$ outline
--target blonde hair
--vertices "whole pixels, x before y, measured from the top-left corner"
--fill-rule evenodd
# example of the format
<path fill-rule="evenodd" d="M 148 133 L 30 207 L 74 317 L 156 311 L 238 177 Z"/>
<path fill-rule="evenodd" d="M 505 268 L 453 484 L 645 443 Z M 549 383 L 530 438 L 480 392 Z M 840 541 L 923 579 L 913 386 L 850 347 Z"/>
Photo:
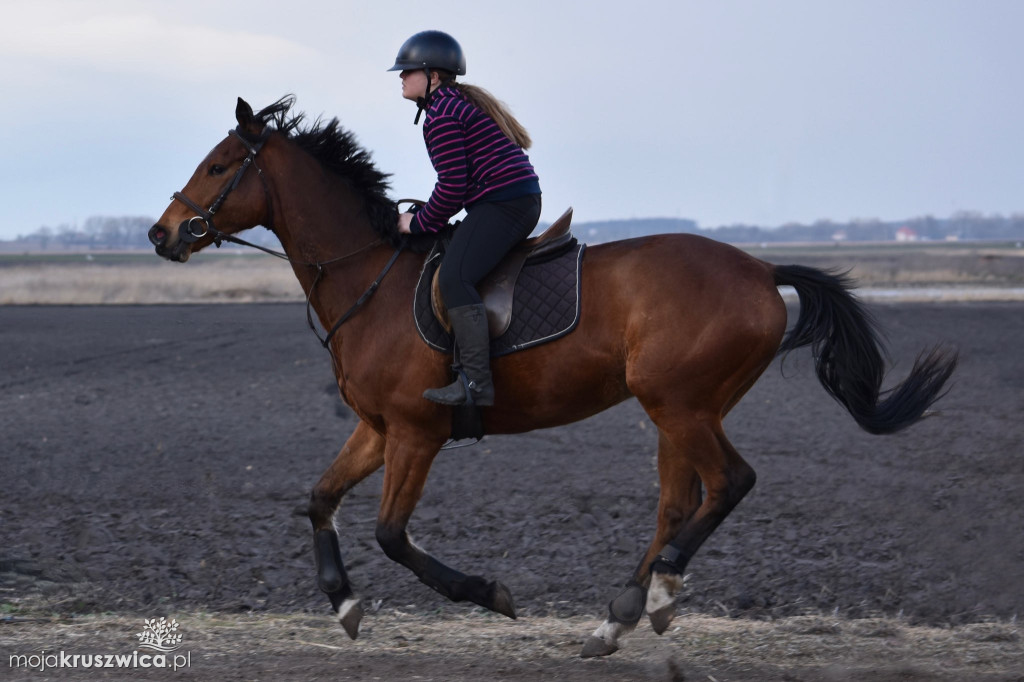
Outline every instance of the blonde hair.
<path fill-rule="evenodd" d="M 494 121 L 505 135 L 513 142 L 521 148 L 525 150 L 530 148 L 532 141 L 527 131 L 512 114 L 506 105 L 485 89 L 481 87 L 464 83 L 456 82 L 455 77 L 443 71 L 439 71 L 443 81 L 447 80 L 446 84 L 456 87 L 465 96 L 468 101 L 479 108 Z"/>

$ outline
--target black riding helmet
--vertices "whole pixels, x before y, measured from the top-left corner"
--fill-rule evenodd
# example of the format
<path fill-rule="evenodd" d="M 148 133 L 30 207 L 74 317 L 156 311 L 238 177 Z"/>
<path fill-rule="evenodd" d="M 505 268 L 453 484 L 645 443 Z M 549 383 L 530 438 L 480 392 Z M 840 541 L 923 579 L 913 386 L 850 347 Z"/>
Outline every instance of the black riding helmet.
<path fill-rule="evenodd" d="M 456 75 L 466 75 L 466 61 L 461 46 L 453 37 L 446 33 L 434 30 L 428 30 L 413 35 L 400 48 L 394 65 L 388 71 L 398 71 L 414 69 L 436 69 L 448 71 Z"/>
<path fill-rule="evenodd" d="M 461 46 L 452 36 L 441 31 L 427 30 L 413 35 L 400 48 L 394 64 L 388 71 L 402 71 L 416 69 L 421 69 L 426 73 L 428 82 L 424 96 L 417 101 L 418 108 L 414 123 L 418 123 L 421 113 L 429 106 L 430 94 L 430 73 L 432 69 L 445 71 L 454 75 L 466 75 L 466 61 Z"/>

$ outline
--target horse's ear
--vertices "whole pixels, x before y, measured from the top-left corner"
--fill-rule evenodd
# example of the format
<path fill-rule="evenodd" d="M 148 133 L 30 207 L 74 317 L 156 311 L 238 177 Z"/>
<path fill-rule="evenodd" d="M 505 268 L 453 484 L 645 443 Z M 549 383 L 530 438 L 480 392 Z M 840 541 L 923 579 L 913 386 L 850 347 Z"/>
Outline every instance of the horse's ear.
<path fill-rule="evenodd" d="M 251 106 L 240 97 L 237 99 L 236 112 L 236 119 L 240 128 L 242 129 L 246 129 L 253 124 L 255 117 Z"/>

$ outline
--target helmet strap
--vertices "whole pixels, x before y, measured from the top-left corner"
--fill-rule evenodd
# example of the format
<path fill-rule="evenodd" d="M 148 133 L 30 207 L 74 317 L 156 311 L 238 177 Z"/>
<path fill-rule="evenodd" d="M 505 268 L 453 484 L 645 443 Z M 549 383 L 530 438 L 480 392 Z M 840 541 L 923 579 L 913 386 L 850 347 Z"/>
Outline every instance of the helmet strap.
<path fill-rule="evenodd" d="M 426 88 L 424 96 L 420 98 L 417 98 L 417 112 L 414 121 L 414 125 L 418 124 L 421 115 L 429 106 L 431 95 L 431 72 L 429 67 L 425 67 L 424 72 L 426 76 Z"/>

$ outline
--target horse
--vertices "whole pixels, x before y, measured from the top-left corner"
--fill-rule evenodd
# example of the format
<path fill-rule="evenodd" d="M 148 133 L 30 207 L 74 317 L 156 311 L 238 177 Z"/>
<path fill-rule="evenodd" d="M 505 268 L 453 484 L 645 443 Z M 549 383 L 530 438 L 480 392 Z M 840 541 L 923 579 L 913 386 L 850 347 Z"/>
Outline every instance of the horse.
<path fill-rule="evenodd" d="M 511 434 L 574 423 L 635 397 L 656 427 L 659 492 L 656 528 L 649 547 L 619 593 L 609 603 L 606 619 L 583 644 L 582 657 L 610 655 L 646 612 L 653 629 L 661 635 L 673 620 L 685 570 L 694 554 L 755 484 L 756 473 L 724 435 L 723 419 L 779 354 L 810 345 L 820 383 L 866 432 L 888 435 L 916 423 L 941 396 L 957 364 L 957 352 L 938 346 L 920 353 L 905 380 L 883 391 L 886 368 L 878 325 L 854 294 L 847 276 L 803 266 L 769 264 L 729 245 L 694 234 L 660 234 L 589 246 L 582 261 L 580 319 L 574 331 L 557 340 L 493 359 L 496 404 L 481 409 L 485 433 Z M 306 296 L 307 317 L 318 317 L 340 394 L 359 420 L 352 433 L 311 491 L 309 506 L 318 583 L 349 638 L 356 639 L 364 611 L 341 557 L 335 516 L 344 495 L 383 465 L 383 488 L 374 533 L 383 552 L 449 600 L 470 602 L 515 619 L 513 596 L 503 583 L 449 568 L 411 540 L 408 525 L 434 459 L 450 436 L 452 409 L 423 399 L 423 390 L 449 382 L 451 357 L 419 340 L 411 313 L 412 296 L 426 256 L 397 232 L 397 203 L 388 197 L 389 180 L 337 118 L 303 123 L 304 115 L 291 112 L 295 97 L 288 95 L 256 113 L 239 97 L 235 111 L 236 127 L 209 152 L 148 233 L 158 256 L 180 263 L 209 245 L 230 241 L 251 245 L 236 234 L 260 224 L 275 234 Z M 801 311 L 787 333 L 787 311 L 779 286 L 795 288 Z"/>

